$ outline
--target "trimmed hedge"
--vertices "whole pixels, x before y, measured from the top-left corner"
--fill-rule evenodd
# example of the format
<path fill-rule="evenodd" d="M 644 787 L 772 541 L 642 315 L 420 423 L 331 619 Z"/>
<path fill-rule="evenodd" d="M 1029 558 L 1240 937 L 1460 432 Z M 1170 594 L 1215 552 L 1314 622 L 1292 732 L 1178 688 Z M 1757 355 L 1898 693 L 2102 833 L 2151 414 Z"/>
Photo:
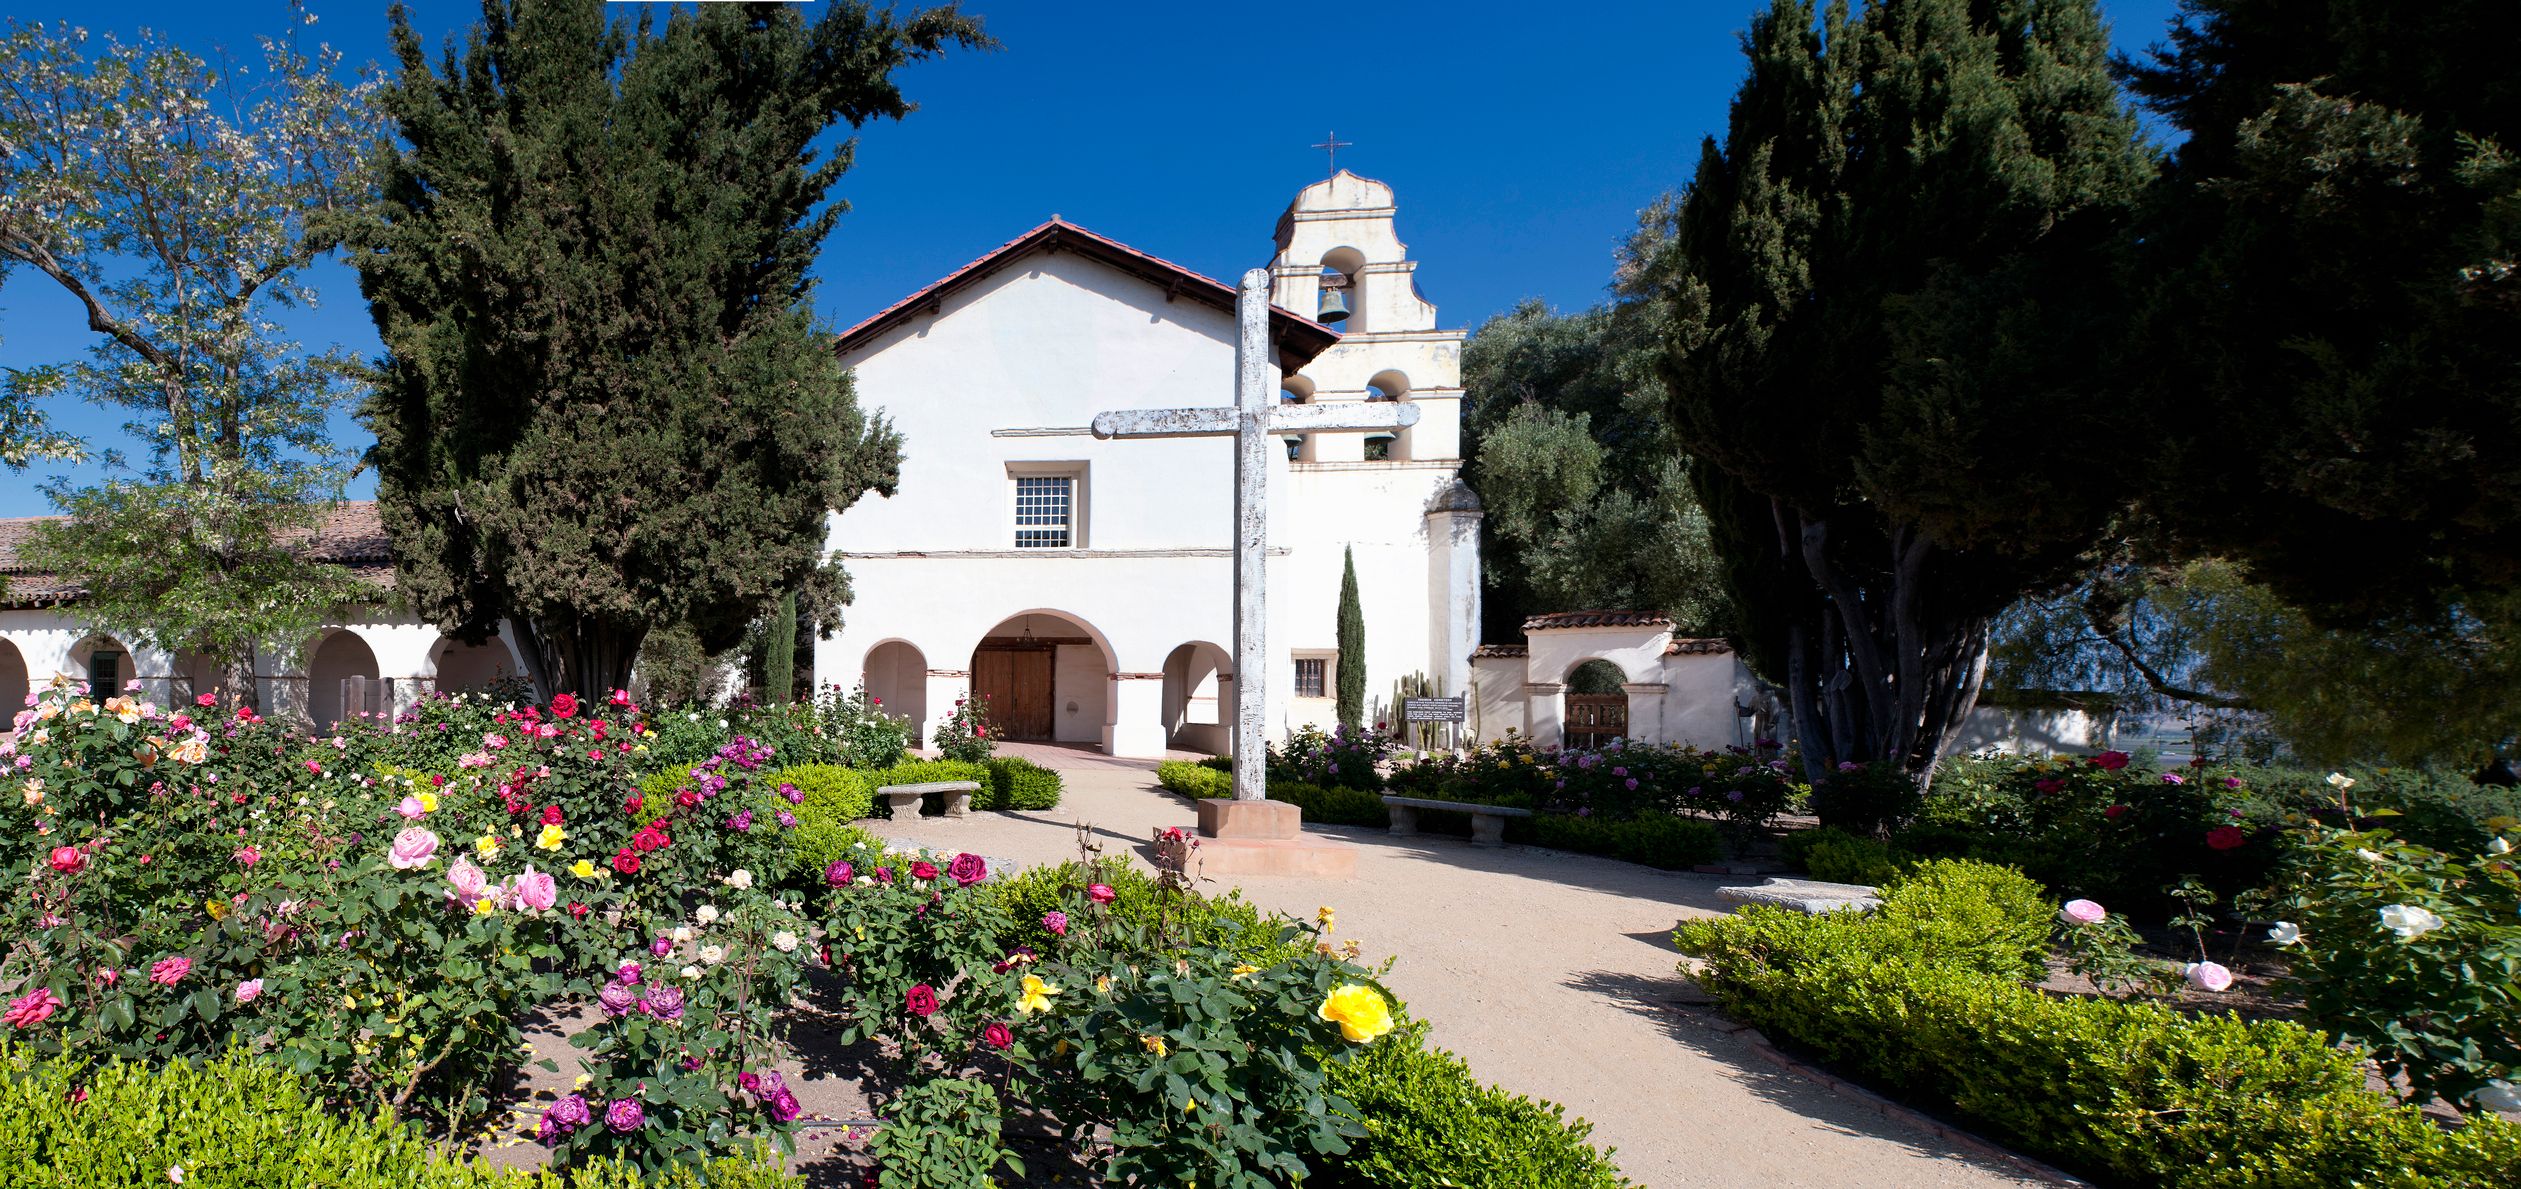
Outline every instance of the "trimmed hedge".
<path fill-rule="evenodd" d="M 1507 839 L 1553 849 L 1605 856 L 1667 870 L 1680 870 L 1719 860 L 1725 853 L 1720 832 L 1715 823 L 1651 813 L 1628 819 L 1592 818 L 1543 813 L 1527 819 L 1508 819 Z"/>
<path fill-rule="evenodd" d="M 1781 841 L 1783 859 L 1815 880 L 1876 886 L 1894 882 L 1901 870 L 1900 856 L 1888 844 L 1826 826 L 1789 832 Z"/>
<path fill-rule="evenodd" d="M 1210 762 L 1164 761 L 1159 764 L 1157 778 L 1160 786 L 1175 793 L 1196 798 L 1225 798 L 1232 796 L 1232 777 L 1230 772 L 1211 766 Z"/>
<path fill-rule="evenodd" d="M 987 882 L 1015 922 L 1015 932 L 1001 940 L 1007 950 L 1025 944 L 1045 953 L 1052 949 L 1054 940 L 1042 923 L 1044 915 L 1074 897 L 1062 895 L 1093 883 L 1104 883 L 1115 891 L 1115 899 L 1106 907 L 1110 916 L 1123 926 L 1154 936 L 1164 925 L 1188 945 L 1224 946 L 1253 965 L 1270 966 L 1304 950 L 1307 945 L 1231 890 L 1221 896 L 1190 894 L 1179 903 L 1170 922 L 1163 921 L 1164 904 L 1157 881 L 1123 856 L 1105 856 L 1089 867 L 1076 861 L 1029 868 L 1006 878 L 994 878 Z"/>
<path fill-rule="evenodd" d="M 1064 790 L 1064 782 L 1058 773 L 1021 757 L 1001 756 L 984 761 L 989 777 L 975 799 L 975 809 L 1038 811 L 1056 808 Z"/>
<path fill-rule="evenodd" d="M 1965 861 L 1943 861 L 1888 889 L 1881 913 L 1813 916 L 1755 905 L 1726 918 L 1687 923 L 1674 937 L 1683 951 L 1705 960 L 1698 978 L 1729 1015 L 1932 1109 L 1949 1110 L 2012 1146 L 2112 1182 L 2166 1186 L 2305 1185 L 2483 1186 L 2521 1184 L 2521 1129 L 2489 1117 L 2449 1131 L 2369 1090 L 2356 1056 L 2331 1046 L 2323 1034 L 2288 1022 L 2184 1015 L 2157 1004 L 2052 996 L 2022 982 L 2036 966 L 2052 909 L 2020 874 Z"/>
<path fill-rule="evenodd" d="M 180 1063 L 156 1067 L 116 1060 L 101 1065 L 36 1055 L 23 1046 L 0 1045 L 0 1168 L 8 1169 L 7 1184 L 48 1189 L 111 1189 L 179 1181 L 188 1189 L 630 1189 L 790 1189 L 803 1183 L 770 1160 L 727 1160 L 650 1175 L 609 1160 L 561 1173 L 498 1168 L 479 1161 L 442 1155 L 413 1129 L 383 1116 L 355 1120 L 333 1117 L 311 1098 L 300 1078 L 275 1064 L 237 1053 L 198 1066 Z"/>
<path fill-rule="evenodd" d="M 1326 1162 L 1304 1183 L 1338 1189 L 1618 1189 L 1631 1185 L 1611 1162 L 1612 1151 L 1595 1149 L 1588 1140 L 1593 1127 L 1582 1119 L 1566 1120 L 1563 1107 L 1482 1084 L 1456 1055 L 1425 1045 L 1426 1023 L 1412 1021 L 1344 1061 L 1327 1064 L 1328 1088 L 1357 1106 L 1357 1119 L 1369 1133 L 1343 1158 Z"/>
<path fill-rule="evenodd" d="M 794 887 L 818 887 L 823 870 L 859 843 L 872 836 L 851 823 L 873 816 L 874 786 L 870 773 L 837 765 L 811 764 L 784 768 L 772 774 L 767 783 L 794 785 L 804 797 L 793 809 L 799 824 L 787 834 L 787 865 L 781 873 L 782 883 Z"/>
<path fill-rule="evenodd" d="M 1299 805 L 1303 821 L 1328 824 L 1378 826 L 1389 824 L 1389 813 L 1378 792 L 1345 787 L 1325 787 L 1302 784 L 1274 782 L 1268 788 L 1270 799 Z"/>

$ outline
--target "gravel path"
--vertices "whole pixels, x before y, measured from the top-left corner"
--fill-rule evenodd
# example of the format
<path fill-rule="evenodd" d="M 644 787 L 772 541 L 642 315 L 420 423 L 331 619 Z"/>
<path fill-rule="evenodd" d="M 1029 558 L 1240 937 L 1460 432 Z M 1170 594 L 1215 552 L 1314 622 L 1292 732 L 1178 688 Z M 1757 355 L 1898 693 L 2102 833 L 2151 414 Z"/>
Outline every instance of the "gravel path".
<path fill-rule="evenodd" d="M 1395 956 L 1389 982 L 1432 1027 L 1432 1040 L 1462 1055 L 1482 1078 L 1561 1103 L 1593 1123 L 1630 1177 L 1649 1186 L 1974 1186 L 2036 1183 L 1765 1061 L 1706 1008 L 1689 1009 L 1668 936 L 1680 919 L 1716 914 L 1718 877 L 1671 874 L 1611 860 L 1520 848 L 1478 851 L 1450 837 L 1395 839 L 1373 829 L 1307 827 L 1363 846 L 1354 882 L 1252 877 L 1235 881 L 1248 899 L 1300 916 L 1325 903 L 1338 909 L 1339 935 L 1361 940 L 1368 963 Z M 939 849 L 976 851 L 1030 865 L 1076 857 L 1076 822 L 1085 821 L 1109 854 L 1136 853 L 1155 828 L 1193 823 L 1190 805 L 1154 786 L 1152 768 L 1043 747 L 1026 754 L 1063 771 L 1068 793 L 1058 810 L 873 824 L 881 833 Z"/>

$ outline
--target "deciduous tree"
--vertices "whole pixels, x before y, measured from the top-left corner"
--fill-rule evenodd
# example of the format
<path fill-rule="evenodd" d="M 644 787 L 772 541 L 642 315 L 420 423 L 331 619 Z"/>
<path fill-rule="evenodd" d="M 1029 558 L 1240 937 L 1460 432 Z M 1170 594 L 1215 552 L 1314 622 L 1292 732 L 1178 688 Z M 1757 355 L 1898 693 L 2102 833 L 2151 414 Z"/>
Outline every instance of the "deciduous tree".
<path fill-rule="evenodd" d="M 706 652 L 727 649 L 782 595 L 795 590 L 828 630 L 847 594 L 843 573 L 823 552 L 827 513 L 896 484 L 899 440 L 884 422 L 863 412 L 810 305 L 817 254 L 845 206 L 828 193 L 852 162 L 854 142 L 825 143 L 831 128 L 911 111 L 892 76 L 903 64 L 982 41 L 978 25 L 949 7 L 901 15 L 838 2 L 810 23 L 789 4 L 713 5 L 610 25 L 598 0 L 490 0 L 468 41 L 433 71 L 405 10 L 393 16 L 400 75 L 381 100 L 405 142 L 386 154 L 383 201 L 357 235 L 355 261 L 388 353 L 362 419 L 375 431 L 380 502 L 410 596 L 447 630 L 479 637 L 513 623 L 532 661 L 539 693 L 621 686 L 651 629 L 686 624 Z"/>
<path fill-rule="evenodd" d="M 288 653 L 342 602 L 370 594 L 341 568 L 309 561 L 290 545 L 311 531 L 345 479 L 347 455 L 330 440 L 325 418 L 345 395 L 346 356 L 302 353 L 278 331 L 276 311 L 314 299 L 304 271 L 336 243 L 338 216 L 362 200 L 356 160 L 377 131 L 364 84 L 343 83 L 332 51 L 300 52 L 293 38 L 264 41 L 264 69 L 233 68 L 154 37 L 92 42 L 84 29 L 11 23 L 0 37 L 0 261 L 47 280 L 79 308 L 97 340 L 89 358 L 13 373 L 0 413 L 18 425 L 5 436 L 61 449 L 67 443 L 26 421 L 33 402 L 66 392 L 132 411 L 131 433 L 151 444 L 147 460 L 105 456 L 118 477 L 99 487 L 55 483 L 50 495 L 70 515 L 37 535 L 28 560 L 81 582 L 83 615 L 110 630 L 174 652 L 204 651 L 223 665 L 233 694 L 253 697 L 252 658 L 258 645 Z"/>

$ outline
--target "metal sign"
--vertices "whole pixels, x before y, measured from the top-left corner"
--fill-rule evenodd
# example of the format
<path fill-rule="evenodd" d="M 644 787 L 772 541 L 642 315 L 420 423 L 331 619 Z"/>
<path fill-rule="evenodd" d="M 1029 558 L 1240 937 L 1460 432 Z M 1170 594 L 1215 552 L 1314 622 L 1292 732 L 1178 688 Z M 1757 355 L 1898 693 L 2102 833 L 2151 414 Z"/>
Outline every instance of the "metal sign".
<path fill-rule="evenodd" d="M 1407 698 L 1403 700 L 1403 721 L 1413 723 L 1431 722 L 1458 723 L 1466 721 L 1466 701 L 1462 696 L 1436 698 Z"/>

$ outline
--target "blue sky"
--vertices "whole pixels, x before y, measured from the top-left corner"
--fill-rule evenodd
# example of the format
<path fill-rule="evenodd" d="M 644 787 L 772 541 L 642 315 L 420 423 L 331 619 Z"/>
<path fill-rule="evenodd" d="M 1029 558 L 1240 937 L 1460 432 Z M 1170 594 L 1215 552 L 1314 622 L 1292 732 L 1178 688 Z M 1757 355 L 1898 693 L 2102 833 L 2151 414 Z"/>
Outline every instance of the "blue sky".
<path fill-rule="evenodd" d="M 1570 310 L 1602 300 L 1614 250 L 1643 205 L 1684 180 L 1701 137 L 1720 129 L 1740 68 L 1737 35 L 1760 0 L 1542 5 L 1491 2 L 1225 5 L 967 0 L 1004 48 L 912 66 L 900 80 L 921 108 L 902 123 L 870 126 L 839 192 L 851 205 L 820 260 L 817 311 L 837 328 L 854 322 L 1054 214 L 1219 278 L 1268 261 L 1273 222 L 1300 187 L 1326 174 L 1323 154 L 1307 147 L 1337 130 L 1343 165 L 1394 184 L 1420 287 L 1448 326 L 1470 327 L 1530 296 Z M 251 58 L 257 35 L 282 31 L 289 15 L 283 0 L 135 1 L 99 6 L 9 0 L 0 11 L 21 20 L 68 21 L 126 36 L 146 26 L 196 49 L 221 46 Z M 84 354 L 90 337 L 65 293 L 23 271 L 0 283 L 0 367 L 69 360 Z M 314 275 L 324 303 L 283 319 L 303 343 L 372 353 L 378 345 L 348 269 L 328 263 Z M 388 58 L 384 2 L 309 0 L 320 35 L 355 63 Z M 2137 50 L 2160 37 L 2173 0 L 2103 0 L 2119 47 Z M 122 444 L 120 412 L 67 402 L 52 409 L 55 422 L 100 444 Z M 38 486 L 58 470 L 0 473 L 0 516 L 51 512 Z M 478 3 L 416 0 L 415 23 L 431 40 L 470 27 Z M 336 423 L 342 441 L 364 446 L 368 436 L 344 414 Z M 81 484 L 105 477 L 93 464 L 69 472 Z"/>

